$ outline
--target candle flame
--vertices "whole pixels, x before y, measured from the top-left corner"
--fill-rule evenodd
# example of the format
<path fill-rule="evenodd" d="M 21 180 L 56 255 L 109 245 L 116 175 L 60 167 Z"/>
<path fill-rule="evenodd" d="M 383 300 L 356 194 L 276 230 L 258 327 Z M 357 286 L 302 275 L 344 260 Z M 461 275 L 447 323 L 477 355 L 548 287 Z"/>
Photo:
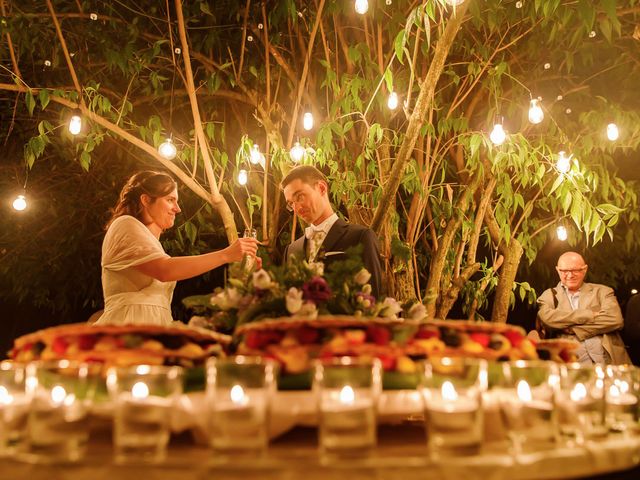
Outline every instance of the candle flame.
<path fill-rule="evenodd" d="M 532 396 L 530 387 L 525 380 L 520 380 L 517 385 L 517 394 L 520 400 L 524 402 L 529 402 L 532 400 Z"/>
<path fill-rule="evenodd" d="M 8 405 L 13 401 L 13 397 L 4 386 L 0 386 L 0 404 L 7 405 Z"/>
<path fill-rule="evenodd" d="M 581 383 L 577 383 L 572 390 L 570 394 L 570 396 L 571 400 L 576 402 L 582 400 L 587 397 L 587 392 L 585 386 Z"/>
<path fill-rule="evenodd" d="M 234 385 L 231 389 L 230 393 L 230 397 L 232 402 L 237 405 L 244 405 L 248 403 L 248 399 L 241 385 Z"/>
<path fill-rule="evenodd" d="M 621 394 L 623 394 L 629 391 L 629 383 L 623 380 L 616 380 L 616 382 L 615 382 L 619 389 Z"/>
<path fill-rule="evenodd" d="M 621 395 L 621 393 L 619 387 L 615 385 L 611 385 L 609 389 L 609 396 L 612 397 L 620 397 Z"/>
<path fill-rule="evenodd" d="M 133 386 L 131 391 L 132 395 L 135 399 L 144 399 L 148 397 L 149 395 L 149 389 L 147 385 L 143 382 L 136 382 Z"/>
<path fill-rule="evenodd" d="M 51 398 L 54 403 L 62 403 L 67 395 L 67 393 L 63 386 L 57 385 L 52 388 L 51 393 Z"/>
<path fill-rule="evenodd" d="M 449 381 L 445 381 L 442 385 L 441 390 L 442 394 L 442 398 L 445 400 L 452 401 L 456 401 L 458 397 L 458 395 L 453 384 Z"/>
<path fill-rule="evenodd" d="M 339 397 L 340 403 L 345 404 L 353 404 L 355 399 L 355 394 L 352 387 L 347 385 L 342 388 L 340 392 Z"/>

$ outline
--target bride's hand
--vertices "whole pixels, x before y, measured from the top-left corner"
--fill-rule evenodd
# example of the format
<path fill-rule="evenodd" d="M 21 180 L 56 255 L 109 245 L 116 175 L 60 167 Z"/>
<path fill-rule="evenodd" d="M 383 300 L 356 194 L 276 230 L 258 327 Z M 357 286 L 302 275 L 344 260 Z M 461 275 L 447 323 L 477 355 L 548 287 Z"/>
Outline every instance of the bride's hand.
<path fill-rule="evenodd" d="M 228 262 L 234 262 L 241 261 L 244 256 L 248 255 L 255 258 L 259 242 L 253 238 L 240 238 L 231 245 L 226 249 L 227 251 Z"/>

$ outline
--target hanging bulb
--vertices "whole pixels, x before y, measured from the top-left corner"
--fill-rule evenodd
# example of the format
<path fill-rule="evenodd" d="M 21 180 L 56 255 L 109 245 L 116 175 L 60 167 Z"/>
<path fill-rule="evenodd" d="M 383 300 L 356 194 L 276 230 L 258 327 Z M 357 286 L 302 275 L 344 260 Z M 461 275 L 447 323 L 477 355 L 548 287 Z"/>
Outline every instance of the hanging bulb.
<path fill-rule="evenodd" d="M 243 186 L 247 184 L 248 180 L 248 173 L 246 170 L 242 169 L 238 172 L 237 182 L 238 180 L 239 185 Z"/>
<path fill-rule="evenodd" d="M 530 108 L 528 114 L 529 121 L 533 124 L 538 124 L 542 122 L 544 118 L 544 113 L 542 109 L 538 103 L 538 99 L 532 99 L 530 104 Z"/>
<path fill-rule="evenodd" d="M 307 131 L 312 130 L 314 125 L 314 121 L 313 114 L 309 111 L 310 112 L 305 112 L 303 118 L 303 128 Z"/>
<path fill-rule="evenodd" d="M 18 195 L 12 204 L 13 208 L 17 211 L 22 211 L 26 209 L 27 205 L 26 199 L 25 195 Z"/>
<path fill-rule="evenodd" d="M 80 115 L 76 114 L 75 114 L 71 117 L 68 128 L 70 133 L 73 135 L 77 135 L 81 132 L 82 126 L 82 119 Z"/>
<path fill-rule="evenodd" d="M 355 0 L 355 11 L 359 14 L 363 15 L 367 13 L 369 6 L 368 0 Z"/>
<path fill-rule="evenodd" d="M 177 150 L 175 144 L 173 144 L 172 140 L 169 136 L 163 143 L 159 145 L 158 150 L 159 154 L 164 158 L 168 160 L 171 160 L 177 156 Z"/>
<path fill-rule="evenodd" d="M 446 0 L 446 3 L 450 5 L 455 7 L 456 6 L 460 5 L 460 4 L 464 3 L 465 0 Z"/>
<path fill-rule="evenodd" d="M 619 131 L 617 126 L 615 123 L 611 123 L 607 125 L 607 137 L 610 141 L 614 141 L 618 139 L 619 137 Z"/>
<path fill-rule="evenodd" d="M 558 155 L 558 158 L 556 163 L 556 167 L 559 172 L 565 174 L 570 171 L 571 165 L 571 157 L 566 157 L 564 151 L 560 151 Z"/>
<path fill-rule="evenodd" d="M 392 91 L 389 95 L 387 103 L 388 108 L 391 110 L 395 110 L 398 106 L 399 100 L 398 102 L 398 97 L 397 93 Z"/>
<path fill-rule="evenodd" d="M 259 146 L 256 144 L 254 144 L 251 150 L 250 155 L 250 162 L 253 164 L 257 164 L 261 163 L 263 156 L 259 149 Z"/>
<path fill-rule="evenodd" d="M 557 227 L 556 232 L 556 233 L 558 240 L 562 241 L 566 241 L 568 237 L 568 233 L 566 227 L 562 225 L 561 225 Z"/>
<path fill-rule="evenodd" d="M 304 157 L 305 151 L 304 147 L 301 146 L 299 142 L 296 142 L 294 146 L 291 148 L 290 153 L 291 160 L 296 163 L 299 163 L 302 159 Z"/>
<path fill-rule="evenodd" d="M 496 123 L 494 126 L 492 131 L 490 135 L 490 140 L 497 146 L 502 145 L 506 139 L 506 133 L 501 123 Z"/>

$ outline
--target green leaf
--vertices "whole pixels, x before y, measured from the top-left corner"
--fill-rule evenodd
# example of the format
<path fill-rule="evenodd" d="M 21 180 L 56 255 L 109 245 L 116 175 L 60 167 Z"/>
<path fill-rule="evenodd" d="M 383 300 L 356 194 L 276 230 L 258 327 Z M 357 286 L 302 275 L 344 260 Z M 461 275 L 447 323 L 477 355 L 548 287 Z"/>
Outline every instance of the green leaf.
<path fill-rule="evenodd" d="M 563 183 L 564 177 L 564 176 L 560 174 L 556 179 L 550 190 L 549 195 L 550 195 Z"/>
<path fill-rule="evenodd" d="M 403 52 L 406 41 L 406 34 L 405 30 L 401 30 L 396 36 L 394 43 L 394 48 L 398 61 L 403 65 Z"/>
<path fill-rule="evenodd" d="M 33 95 L 31 90 L 28 90 L 25 96 L 26 105 L 30 116 L 32 116 L 36 103 Z"/>
<path fill-rule="evenodd" d="M 84 152 L 81 152 L 79 160 L 80 164 L 83 169 L 83 170 L 88 171 L 90 166 L 91 160 L 91 155 L 86 151 L 82 151 Z"/>
<path fill-rule="evenodd" d="M 209 6 L 208 3 L 203 1 L 204 2 L 200 2 L 200 10 L 204 13 L 208 15 L 213 16 Z"/>
<path fill-rule="evenodd" d="M 612 29 L 611 22 L 607 19 L 603 19 L 599 21 L 600 29 L 605 37 L 610 44 L 612 40 Z"/>
<path fill-rule="evenodd" d="M 38 96 L 40 101 L 42 110 L 44 110 L 49 103 L 49 93 L 47 89 L 41 89 Z"/>

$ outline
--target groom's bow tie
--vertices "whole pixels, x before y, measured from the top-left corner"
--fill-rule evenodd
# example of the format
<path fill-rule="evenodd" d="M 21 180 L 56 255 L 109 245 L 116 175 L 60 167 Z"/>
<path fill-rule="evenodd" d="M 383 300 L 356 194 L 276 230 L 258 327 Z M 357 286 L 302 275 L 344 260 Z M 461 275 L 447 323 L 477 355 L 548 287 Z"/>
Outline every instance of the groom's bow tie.
<path fill-rule="evenodd" d="M 315 235 L 319 233 L 319 232 L 326 233 L 324 229 L 315 225 L 311 224 L 310 226 L 306 227 L 305 232 L 305 236 L 308 240 L 313 239 Z"/>

